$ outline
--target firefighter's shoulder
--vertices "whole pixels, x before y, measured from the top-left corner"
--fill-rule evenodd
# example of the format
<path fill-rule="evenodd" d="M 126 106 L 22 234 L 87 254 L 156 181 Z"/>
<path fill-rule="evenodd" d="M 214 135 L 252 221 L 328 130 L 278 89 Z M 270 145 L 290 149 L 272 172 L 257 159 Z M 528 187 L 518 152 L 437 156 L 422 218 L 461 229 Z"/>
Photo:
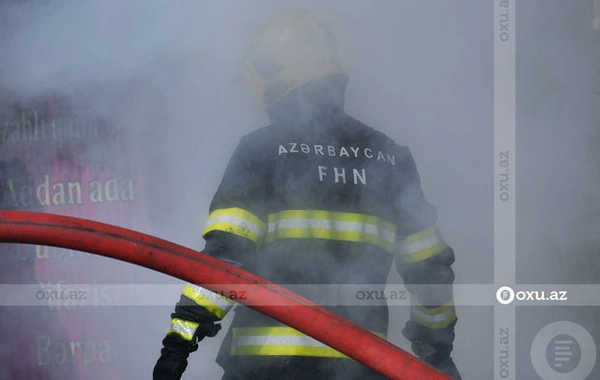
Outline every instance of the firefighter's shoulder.
<path fill-rule="evenodd" d="M 283 141 L 288 141 L 299 133 L 290 128 L 286 128 L 275 125 L 269 125 L 256 129 L 241 137 L 240 142 L 242 144 L 255 149 L 267 148 L 276 144 L 279 144 Z"/>
<path fill-rule="evenodd" d="M 356 140 L 369 141 L 374 145 L 384 151 L 393 151 L 396 156 L 402 161 L 407 159 L 412 161 L 412 155 L 408 146 L 397 140 L 391 137 L 380 129 L 372 127 L 352 117 L 348 116 L 346 123 L 346 129 Z"/>

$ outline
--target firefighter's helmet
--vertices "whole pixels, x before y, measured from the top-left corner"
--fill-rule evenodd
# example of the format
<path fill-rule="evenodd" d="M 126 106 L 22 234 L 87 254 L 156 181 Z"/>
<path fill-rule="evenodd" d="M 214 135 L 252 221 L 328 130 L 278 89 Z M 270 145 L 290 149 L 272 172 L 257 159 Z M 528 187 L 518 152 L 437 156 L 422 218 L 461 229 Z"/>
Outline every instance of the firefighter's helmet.
<path fill-rule="evenodd" d="M 264 107 L 270 107 L 291 91 L 313 80 L 329 75 L 342 73 L 335 47 L 334 40 L 330 32 L 326 27 L 307 12 L 295 10 L 280 13 L 256 34 L 253 39 L 244 63 L 244 72 L 247 79 L 262 103 Z"/>

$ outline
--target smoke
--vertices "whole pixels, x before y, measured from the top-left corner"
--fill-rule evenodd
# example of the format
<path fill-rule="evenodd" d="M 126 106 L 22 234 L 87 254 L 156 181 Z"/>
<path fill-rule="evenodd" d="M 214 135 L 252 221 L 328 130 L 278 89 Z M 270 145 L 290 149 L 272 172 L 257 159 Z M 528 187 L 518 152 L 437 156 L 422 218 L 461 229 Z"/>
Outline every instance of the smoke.
<path fill-rule="evenodd" d="M 522 27 L 521 75 L 518 82 L 521 98 L 519 115 L 521 128 L 518 136 L 523 158 L 521 184 L 523 225 L 529 225 L 528 232 L 536 235 L 538 239 L 523 238 L 527 251 L 547 251 L 556 261 L 549 264 L 545 272 L 530 267 L 522 269 L 529 281 L 548 282 L 597 282 L 598 266 L 587 267 L 584 257 L 597 249 L 598 218 L 589 214 L 590 206 L 598 204 L 598 160 L 597 151 L 598 117 L 598 97 L 596 93 L 600 76 L 598 69 L 598 34 L 591 31 L 592 7 L 574 7 L 567 9 L 554 4 L 544 14 L 534 18 Z M 576 250 L 580 256 L 576 258 L 566 252 Z M 524 265 L 535 266 L 535 260 L 528 260 Z M 534 12 L 528 6 L 522 12 Z"/>
<path fill-rule="evenodd" d="M 262 124 L 260 111 L 245 87 L 234 84 L 241 46 L 244 25 L 233 5 L 219 7 L 195 2 L 174 4 L 158 1 L 134 4 L 115 1 L 99 2 L 34 2 L 3 3 L 0 13 L 6 22 L 0 30 L 2 54 L 0 85 L 6 95 L 0 102 L 30 106 L 47 94 L 53 94 L 56 99 L 64 99 L 87 116 L 100 117 L 120 126 L 131 135 L 139 136 L 144 142 L 142 157 L 146 160 L 138 170 L 146 173 L 148 207 L 152 223 L 141 223 L 132 227 L 198 249 L 209 203 L 230 154 L 240 135 Z M 169 326 L 170 314 L 182 288 L 175 293 L 164 292 L 157 302 L 173 301 L 166 307 L 138 307 L 127 314 L 136 325 L 134 329 L 120 331 L 118 335 L 133 333 L 128 344 L 106 350 L 104 358 L 115 363 L 130 360 L 130 377 L 149 377 L 159 353 L 160 343 Z M 45 346 L 37 347 L 38 365 L 46 365 L 45 356 L 54 357 L 63 366 L 70 365 L 71 357 L 60 350 L 71 345 L 72 357 L 84 355 L 83 362 L 99 361 L 101 341 L 80 343 L 52 333 Z M 219 342 L 218 338 L 205 344 L 186 376 L 207 376 L 217 378 L 220 370 L 214 361 Z M 149 284 L 174 283 L 163 275 L 144 273 L 137 277 Z M 84 376 L 91 378 L 104 375 L 88 369 Z M 109 364 L 99 368 L 110 378 Z M 107 318 L 116 318 L 119 314 L 108 310 Z M 107 332 L 107 340 L 114 341 L 113 332 Z M 112 323 L 117 327 L 123 324 L 116 319 Z M 88 149 L 86 155 L 98 153 Z M 134 146 L 122 146 L 124 151 Z"/>
<path fill-rule="evenodd" d="M 66 94 L 92 114 L 101 116 L 143 136 L 152 226 L 139 225 L 141 230 L 199 250 L 209 204 L 239 137 L 268 123 L 267 117 L 247 85 L 238 79 L 239 66 L 249 34 L 283 8 L 302 8 L 312 13 L 329 26 L 338 41 L 342 64 L 351 78 L 346 91 L 346 112 L 412 148 L 427 197 L 438 208 L 440 230 L 457 255 L 457 284 L 493 284 L 493 31 L 493 4 L 476 0 L 460 1 L 310 1 L 176 2 L 152 0 L 142 2 L 104 1 L 7 1 L 0 5 L 0 94 L 7 94 L 0 104 L 18 101 L 28 105 L 44 93 Z M 532 255 L 535 259 L 519 261 L 521 282 L 551 281 L 549 273 L 575 283 L 573 272 L 587 269 L 585 280 L 597 283 L 597 266 L 591 271 L 579 260 L 565 273 L 560 267 L 570 260 L 551 249 L 560 241 L 562 252 L 573 250 L 572 235 L 588 241 L 579 248 L 587 255 L 598 250 L 598 220 L 581 199 L 598 202 L 598 155 L 587 139 L 598 132 L 598 99 L 588 95 L 594 90 L 582 73 L 597 70 L 598 49 L 590 51 L 591 40 L 550 25 L 560 25 L 566 14 L 571 14 L 570 30 L 585 21 L 584 11 L 569 13 L 569 6 L 554 2 L 549 5 L 538 3 L 522 10 L 523 39 L 519 52 L 519 94 L 518 123 L 523 124 L 518 136 L 519 204 L 520 255 Z M 492 308 L 464 307 L 460 312 L 454 356 L 464 378 L 489 378 L 492 371 Z M 133 364 L 137 377 L 148 375 L 158 355 L 159 343 L 167 328 L 172 306 L 144 312 L 147 335 L 141 338 Z M 213 361 L 223 335 L 203 342 L 200 351 L 193 354 L 185 377 L 217 378 L 220 370 Z M 399 334 L 407 315 L 392 316 L 391 339 L 408 349 L 408 343 Z M 547 19 L 532 16 L 537 8 L 554 11 Z M 147 273 L 148 282 L 169 282 L 160 275 Z M 542 44 L 539 30 L 555 32 Z M 538 262 L 551 263 L 552 271 L 540 270 Z"/>
<path fill-rule="evenodd" d="M 429 200 L 439 208 L 441 227 L 462 261 L 478 271 L 457 267 L 458 277 L 467 282 L 484 283 L 489 276 L 491 256 L 480 253 L 489 250 L 489 198 L 467 185 L 486 176 L 491 129 L 478 127 L 490 124 L 490 93 L 491 57 L 486 46 L 490 41 L 490 8 L 473 1 L 460 6 L 433 2 L 335 2 L 299 1 L 283 5 L 275 1 L 216 3 L 150 1 L 142 3 L 71 1 L 4 4 L 1 14 L 7 22 L 2 29 L 2 66 L 0 84 L 25 101 L 49 90 L 74 95 L 93 112 L 148 136 L 147 144 L 151 207 L 160 223 L 153 225 L 152 234 L 196 248 L 202 248 L 200 237 L 209 203 L 238 137 L 267 123 L 266 116 L 245 83 L 234 83 L 247 36 L 274 13 L 288 6 L 309 10 L 329 26 L 339 42 L 342 63 L 350 76 L 346 108 L 348 113 L 387 133 L 401 143 L 412 146 Z M 141 376 L 148 373 L 158 353 L 158 345 L 167 327 L 170 308 L 165 308 L 146 318 L 147 333 L 132 364 Z M 201 350 L 193 355 L 186 376 L 214 377 L 219 371 L 213 361 L 220 338 L 203 342 Z M 460 339 L 455 354 L 465 373 L 477 376 L 478 369 L 470 367 Z M 405 316 L 395 319 L 390 338 L 401 341 L 399 331 Z M 464 167 L 472 180 L 464 182 Z M 474 164 L 473 155 L 484 160 Z M 440 161 L 451 161 L 451 165 L 440 165 Z M 483 62 L 468 59 L 477 55 Z M 150 276 L 150 281 L 163 281 Z"/>

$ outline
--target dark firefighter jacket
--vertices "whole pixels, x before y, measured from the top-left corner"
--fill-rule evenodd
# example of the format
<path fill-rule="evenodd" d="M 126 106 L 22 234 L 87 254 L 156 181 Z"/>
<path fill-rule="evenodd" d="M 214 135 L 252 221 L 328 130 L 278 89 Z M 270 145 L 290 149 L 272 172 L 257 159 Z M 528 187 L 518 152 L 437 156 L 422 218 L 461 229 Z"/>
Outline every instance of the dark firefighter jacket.
<path fill-rule="evenodd" d="M 425 329 L 431 332 L 452 330 L 456 317 L 453 304 L 451 286 L 454 276 L 450 266 L 454 260 L 453 252 L 444 241 L 436 227 L 436 210 L 424 198 L 418 173 L 409 149 L 343 113 L 327 124 L 296 126 L 271 125 L 258 130 L 242 138 L 231 159 L 212 203 L 204 235 L 209 252 L 218 256 L 224 251 L 228 259 L 241 262 L 245 268 L 273 282 L 289 286 L 303 284 L 298 293 L 317 302 L 330 285 L 363 285 L 370 291 L 384 288 L 391 265 L 395 263 L 411 295 L 411 319 L 405 330 Z M 284 357 L 288 358 L 308 357 L 335 358 L 344 357 L 340 353 L 247 308 L 239 307 L 218 359 L 223 366 L 234 360 Z M 339 287 L 353 297 L 342 297 L 339 304 L 328 304 L 324 306 L 378 334 L 387 335 L 388 309 L 385 301 L 360 303 L 357 287 Z M 185 288 L 179 305 L 200 305 L 218 320 L 222 319 L 232 306 L 232 302 L 198 286 L 189 285 Z M 177 333 L 187 340 L 193 340 L 198 324 L 189 313 L 175 312 L 169 333 Z M 418 284 L 441 284 L 446 286 L 418 286 Z M 451 344 L 453 333 L 446 340 Z"/>

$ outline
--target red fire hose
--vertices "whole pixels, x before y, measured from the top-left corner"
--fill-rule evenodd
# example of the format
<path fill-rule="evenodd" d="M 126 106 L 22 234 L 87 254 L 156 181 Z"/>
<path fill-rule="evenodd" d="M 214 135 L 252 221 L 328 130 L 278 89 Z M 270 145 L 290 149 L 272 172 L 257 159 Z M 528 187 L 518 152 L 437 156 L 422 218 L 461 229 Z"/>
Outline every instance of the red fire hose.
<path fill-rule="evenodd" d="M 398 380 L 449 380 L 449 377 L 380 337 L 310 301 L 290 291 L 253 274 L 191 249 L 148 235 L 115 226 L 83 219 L 49 214 L 17 211 L 0 211 L 0 242 L 8 242 L 46 245 L 78 250 L 118 259 L 146 267 L 204 287 L 221 294 L 228 294 L 241 286 L 251 286 L 252 291 L 246 293 L 245 300 L 235 300 L 307 334 L 391 379 Z"/>

